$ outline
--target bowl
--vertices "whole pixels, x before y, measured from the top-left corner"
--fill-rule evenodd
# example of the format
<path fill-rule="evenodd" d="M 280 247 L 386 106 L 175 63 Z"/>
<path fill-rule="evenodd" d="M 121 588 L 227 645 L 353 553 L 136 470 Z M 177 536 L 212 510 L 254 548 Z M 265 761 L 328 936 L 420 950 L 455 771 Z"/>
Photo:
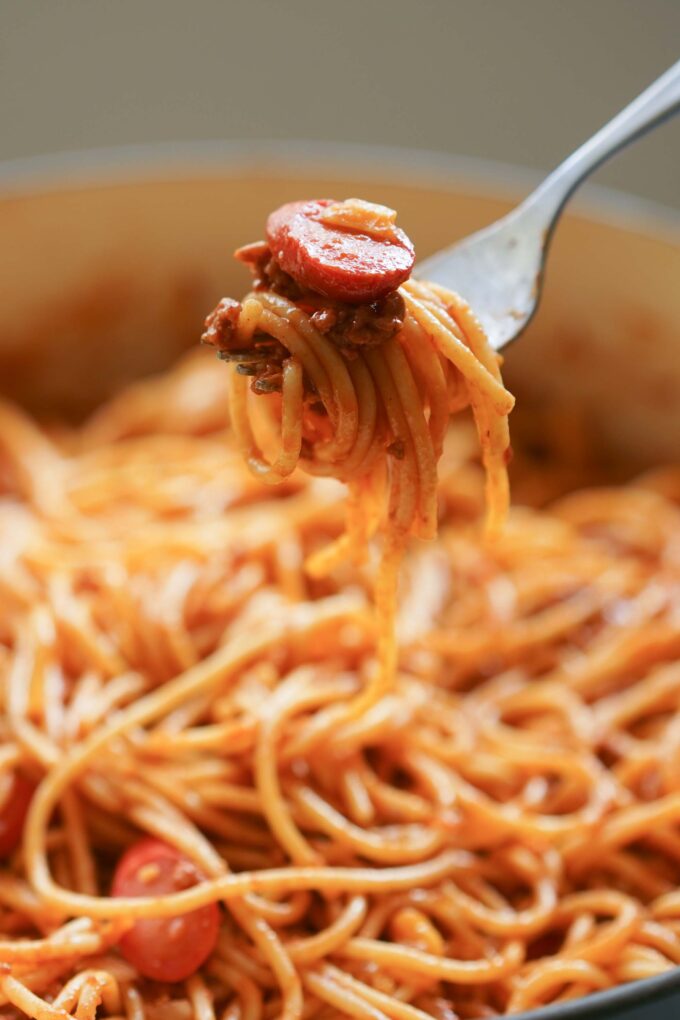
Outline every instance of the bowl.
<path fill-rule="evenodd" d="M 296 197 L 357 194 L 398 208 L 401 222 L 422 257 L 504 214 L 535 182 L 527 172 L 469 160 L 392 150 L 247 143 L 124 150 L 0 164 L 0 293 L 0 394 L 11 397 L 43 417 L 81 417 L 133 378 L 160 370 L 197 341 L 203 316 L 223 294 L 241 292 L 248 276 L 230 257 L 235 246 L 260 236 L 267 210 Z M 680 220 L 677 215 L 645 203 L 592 188 L 557 231 L 541 310 L 523 339 L 508 350 L 505 376 L 524 408 L 556 407 L 586 415 L 601 463 L 622 465 L 624 473 L 677 458 L 680 447 Z M 617 1020 L 659 1020 L 680 1014 L 680 968 L 667 974 L 526 1014 L 526 1020 L 564 1020 L 607 1017 Z"/>

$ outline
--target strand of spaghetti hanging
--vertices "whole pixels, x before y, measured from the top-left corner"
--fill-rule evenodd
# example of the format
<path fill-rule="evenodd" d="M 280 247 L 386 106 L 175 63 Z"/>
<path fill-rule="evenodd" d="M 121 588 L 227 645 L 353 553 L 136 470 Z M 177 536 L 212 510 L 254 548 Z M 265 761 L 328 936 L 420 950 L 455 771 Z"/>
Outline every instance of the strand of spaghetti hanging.
<path fill-rule="evenodd" d="M 460 297 L 436 285 L 409 280 L 415 259 L 413 243 L 397 225 L 394 210 L 357 199 L 338 202 L 327 199 L 289 203 L 269 215 L 265 240 L 239 249 L 235 254 L 253 272 L 253 289 L 241 302 L 225 297 L 207 318 L 202 339 L 230 364 L 230 410 L 235 437 L 252 472 L 275 485 L 299 467 L 310 474 L 332 476 L 349 486 L 345 535 L 307 561 L 307 572 L 321 577 L 348 555 L 358 564 L 365 559 L 371 540 L 380 532 L 383 548 L 375 582 L 379 667 L 372 681 L 344 712 L 347 722 L 366 710 L 393 686 L 397 662 L 395 622 L 399 570 L 407 537 L 434 538 L 437 530 L 437 471 L 450 415 L 469 407 L 476 423 L 487 479 L 487 529 L 492 534 L 501 526 L 508 507 L 507 463 L 510 455 L 508 416 L 515 402 L 502 383 L 499 362 L 473 312 Z"/>

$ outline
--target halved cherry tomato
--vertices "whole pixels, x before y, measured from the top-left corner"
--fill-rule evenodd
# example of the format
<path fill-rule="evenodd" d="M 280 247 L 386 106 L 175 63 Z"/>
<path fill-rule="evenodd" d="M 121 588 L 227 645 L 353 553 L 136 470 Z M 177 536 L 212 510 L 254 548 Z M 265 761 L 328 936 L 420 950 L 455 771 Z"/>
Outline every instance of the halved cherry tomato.
<path fill-rule="evenodd" d="M 120 948 L 123 955 L 143 976 L 162 982 L 176 982 L 188 978 L 203 964 L 215 947 L 219 926 L 219 908 L 213 903 L 176 917 L 139 920 L 121 939 Z M 172 846 L 153 838 L 145 838 L 128 849 L 117 865 L 112 885 L 112 895 L 119 897 L 162 896 L 189 888 L 205 878 L 190 860 Z"/>
<path fill-rule="evenodd" d="M 16 771 L 10 779 L 6 795 L 0 803 L 0 858 L 8 857 L 14 850 L 20 841 L 23 831 L 24 822 L 35 788 L 31 782 Z"/>
<path fill-rule="evenodd" d="M 335 204 L 331 199 L 287 203 L 271 214 L 267 222 L 267 237 L 273 256 L 281 267 L 300 284 L 326 297 L 354 304 L 372 303 L 385 297 L 408 278 L 413 268 L 415 257 L 413 245 L 405 233 L 395 226 L 390 238 L 371 236 L 367 233 L 333 226 L 322 221 L 324 210 Z"/>

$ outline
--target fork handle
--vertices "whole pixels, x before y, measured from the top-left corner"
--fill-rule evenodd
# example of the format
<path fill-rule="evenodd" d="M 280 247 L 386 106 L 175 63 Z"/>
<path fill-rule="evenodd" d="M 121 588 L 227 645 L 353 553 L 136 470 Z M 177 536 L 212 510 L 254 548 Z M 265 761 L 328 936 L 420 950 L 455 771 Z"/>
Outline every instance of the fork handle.
<path fill-rule="evenodd" d="M 534 213 L 540 208 L 547 221 L 547 230 L 551 233 L 564 206 L 574 191 L 584 179 L 612 155 L 665 119 L 669 118 L 680 110 L 680 61 L 678 61 L 639 95 L 617 115 L 559 165 L 523 203 L 523 207 L 534 206 Z"/>

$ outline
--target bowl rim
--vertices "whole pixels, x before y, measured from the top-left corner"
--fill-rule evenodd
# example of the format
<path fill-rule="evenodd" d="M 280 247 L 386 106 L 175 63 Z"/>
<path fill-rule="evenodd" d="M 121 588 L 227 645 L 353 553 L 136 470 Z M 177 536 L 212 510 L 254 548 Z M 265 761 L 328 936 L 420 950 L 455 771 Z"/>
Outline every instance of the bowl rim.
<path fill-rule="evenodd" d="M 513 1020 L 609 1020 L 618 1020 L 620 1010 L 666 1002 L 677 1007 L 680 1003 L 680 966 L 676 966 L 672 969 L 656 976 L 640 979 L 600 991 L 593 992 L 580 998 L 561 1003 L 555 1003 L 513 1015 Z"/>
<path fill-rule="evenodd" d="M 426 186 L 441 190 L 459 189 L 476 195 L 518 201 L 540 182 L 543 175 L 537 170 L 492 160 L 427 150 L 354 143 L 242 139 L 229 141 L 163 142 L 77 150 L 0 161 L 0 207 L 4 199 L 93 188 L 186 178 L 207 179 L 240 175 L 274 176 L 278 173 L 290 178 L 316 173 L 330 181 L 361 172 L 370 181 L 386 180 L 396 184 Z M 680 211 L 645 198 L 587 182 L 573 201 L 572 215 L 669 243 L 680 251 Z M 680 1004 L 680 966 L 668 972 L 588 995 L 580 999 L 541 1007 L 516 1015 L 516 1020 L 584 1020 L 610 1017 L 619 1009 L 655 1003 L 677 993 Z"/>
<path fill-rule="evenodd" d="M 444 153 L 434 150 L 357 143 L 264 139 L 235 139 L 227 141 L 217 140 L 147 143 L 64 151 L 0 161 L 0 200 L 46 193 L 156 181 L 178 180 L 183 177 L 204 178 L 228 177 L 247 172 L 255 177 L 282 174 L 292 179 L 315 172 L 331 181 L 361 172 L 370 181 L 388 180 L 396 184 L 426 186 L 445 191 L 457 188 L 481 196 L 518 202 L 539 184 L 545 174 L 529 167 L 471 156 Z M 680 210 L 644 197 L 587 182 L 572 200 L 571 215 L 662 240 L 680 247 Z"/>

